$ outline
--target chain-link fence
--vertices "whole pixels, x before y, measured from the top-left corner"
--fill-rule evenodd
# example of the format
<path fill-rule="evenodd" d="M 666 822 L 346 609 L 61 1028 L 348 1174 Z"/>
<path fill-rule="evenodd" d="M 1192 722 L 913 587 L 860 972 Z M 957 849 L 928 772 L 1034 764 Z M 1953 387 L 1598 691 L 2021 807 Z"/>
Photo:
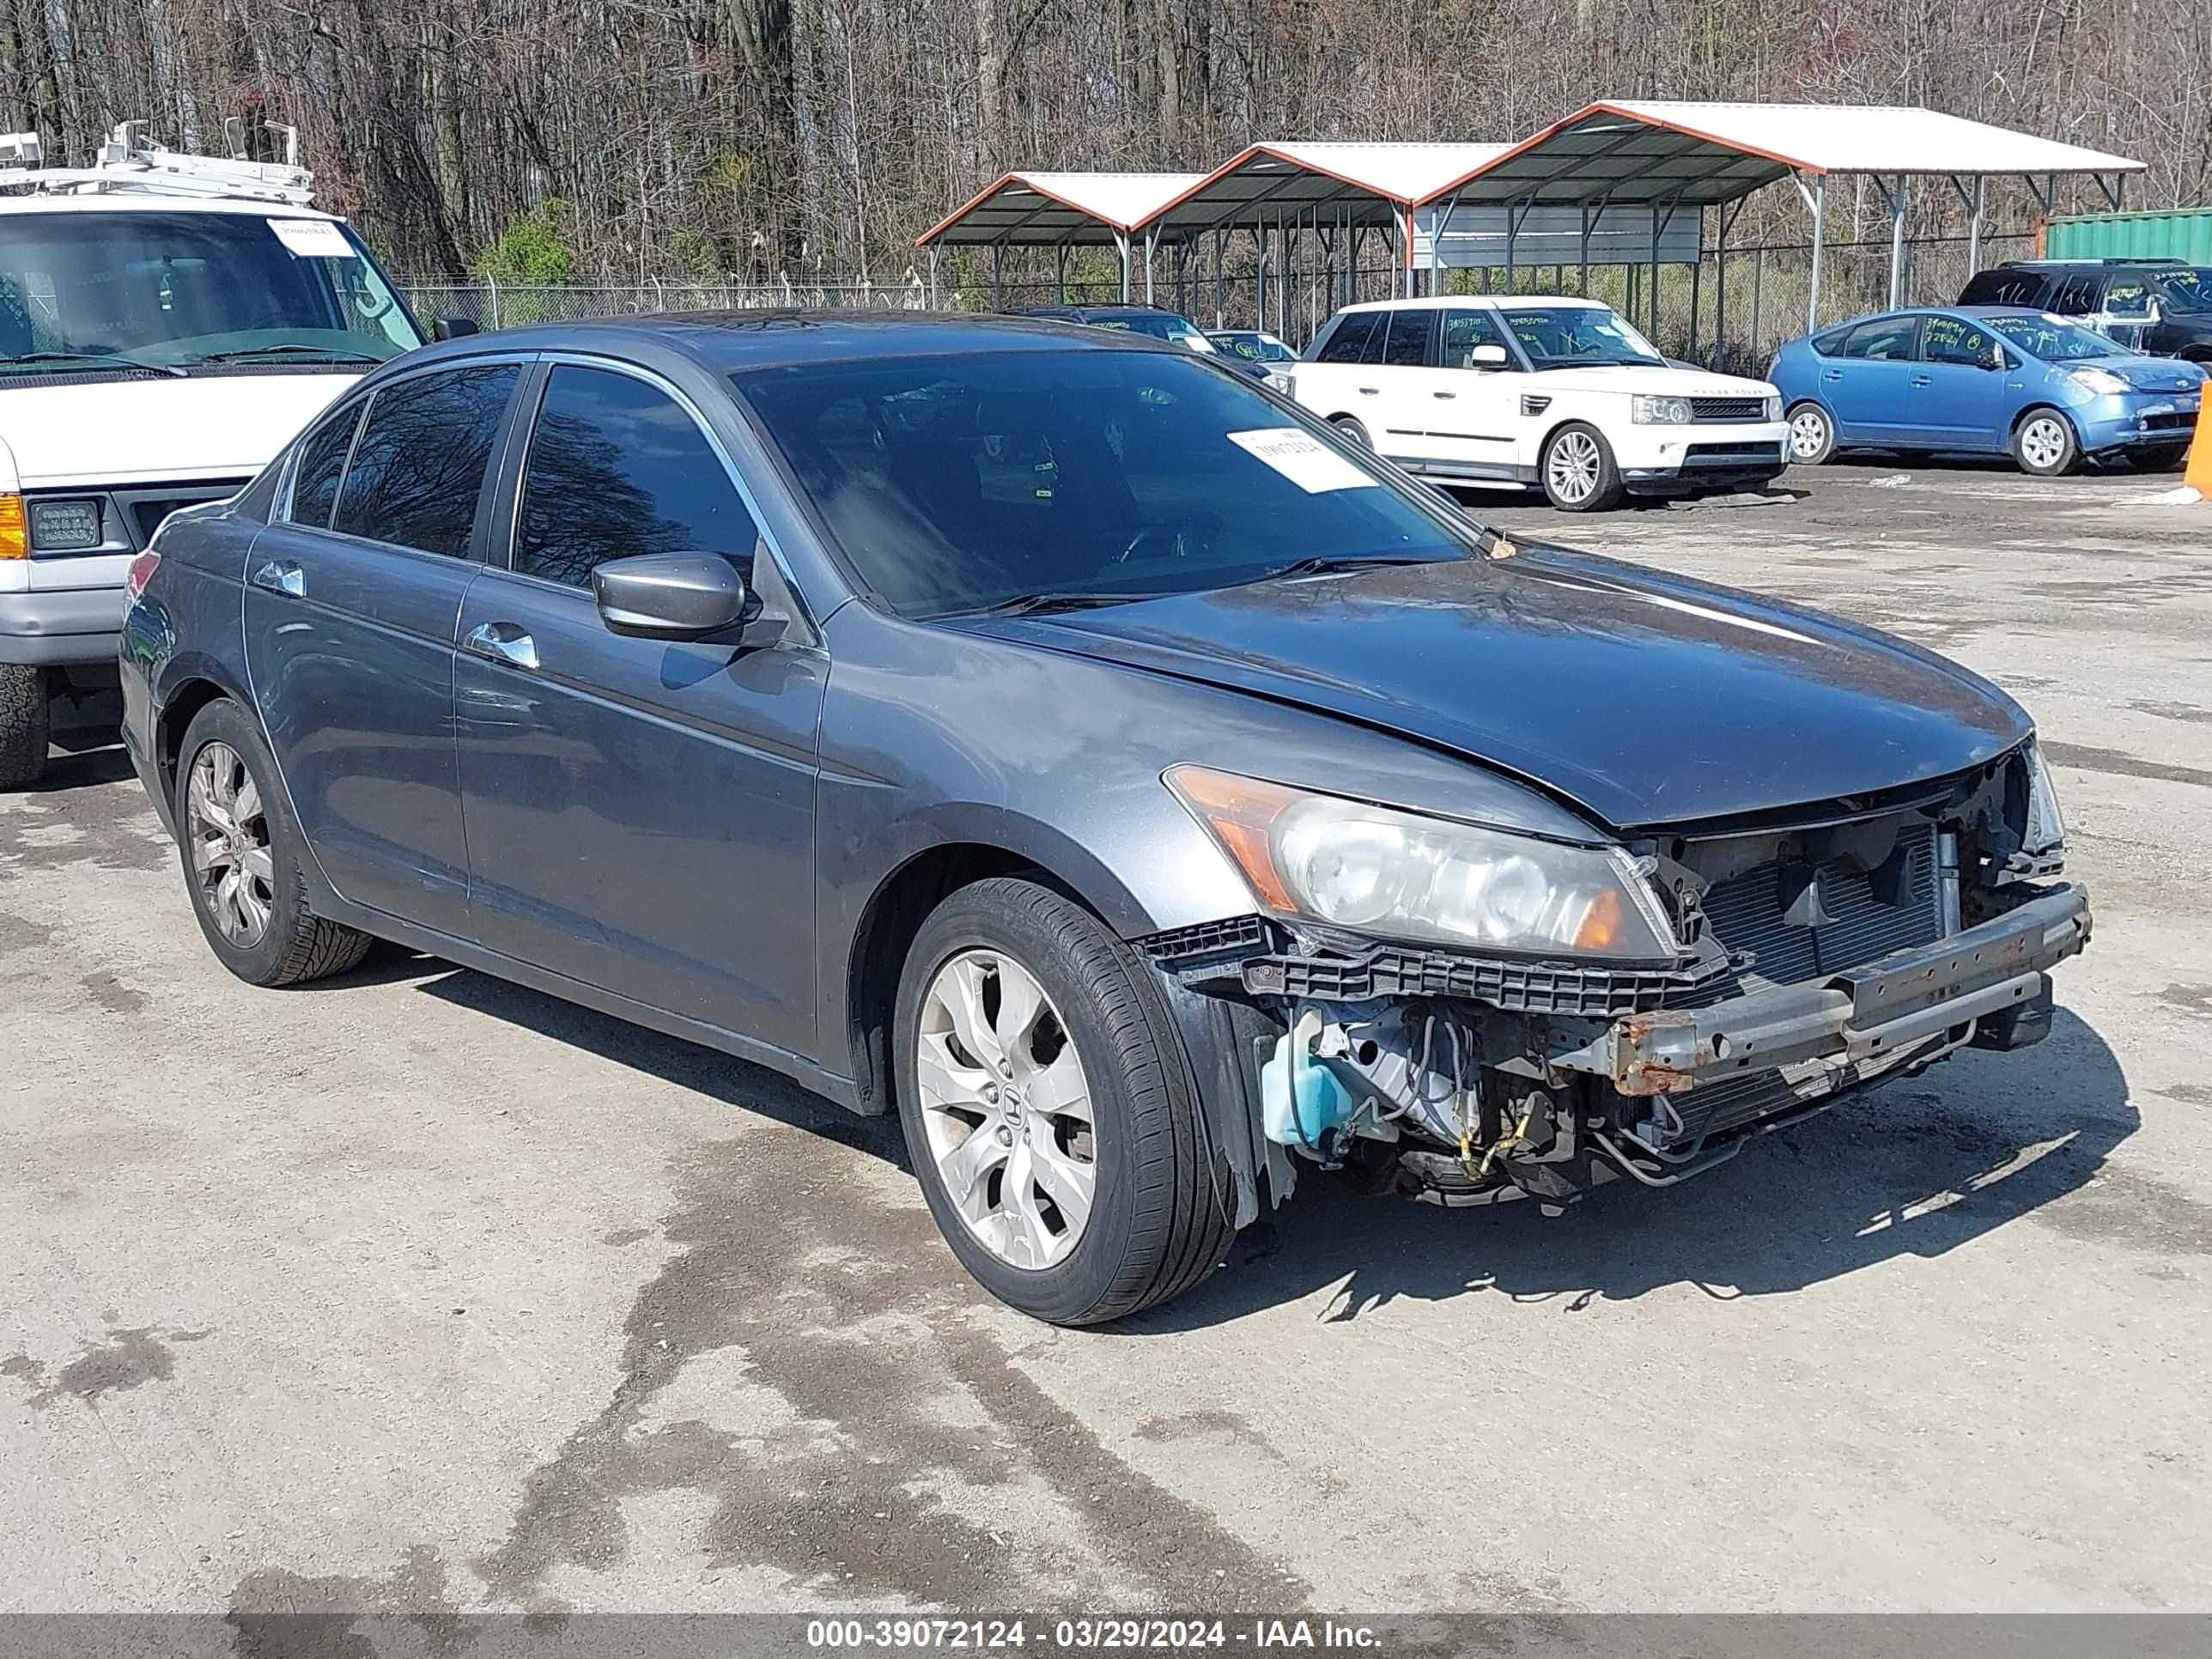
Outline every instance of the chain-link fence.
<path fill-rule="evenodd" d="M 652 278 L 625 284 L 514 284 L 486 280 L 465 283 L 403 279 L 398 285 L 417 315 L 424 319 L 464 319 L 486 331 L 537 323 L 694 310 L 805 309 L 915 310 L 929 306 L 928 287 L 918 273 L 909 271 L 896 282 L 775 283 L 757 284 L 689 278 Z"/>

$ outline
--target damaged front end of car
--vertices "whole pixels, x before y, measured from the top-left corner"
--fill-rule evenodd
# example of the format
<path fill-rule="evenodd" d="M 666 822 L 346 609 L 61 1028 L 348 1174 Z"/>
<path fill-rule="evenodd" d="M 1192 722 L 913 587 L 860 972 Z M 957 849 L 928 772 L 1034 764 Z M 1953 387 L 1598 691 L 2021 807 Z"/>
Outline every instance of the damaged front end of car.
<path fill-rule="evenodd" d="M 1753 1136 L 1793 1124 L 1880 1080 L 1916 1073 L 1964 1048 L 2019 1048 L 2041 1040 L 2051 1024 L 2051 969 L 2087 945 L 2092 921 L 2085 890 L 2063 880 L 2063 825 L 2033 739 L 1949 779 L 1721 823 L 1668 826 L 1577 848 L 1185 767 L 1167 781 L 1250 878 L 1266 912 L 1144 939 L 1187 1021 L 1207 1028 L 1223 1075 L 1198 1085 L 1236 1090 L 1247 1144 L 1229 1147 L 1243 1222 L 1255 1213 L 1258 1173 L 1279 1203 L 1303 1162 L 1338 1170 L 1361 1187 L 1457 1206 L 1531 1197 L 1550 1211 L 1614 1178 L 1668 1187 L 1727 1162 Z"/>

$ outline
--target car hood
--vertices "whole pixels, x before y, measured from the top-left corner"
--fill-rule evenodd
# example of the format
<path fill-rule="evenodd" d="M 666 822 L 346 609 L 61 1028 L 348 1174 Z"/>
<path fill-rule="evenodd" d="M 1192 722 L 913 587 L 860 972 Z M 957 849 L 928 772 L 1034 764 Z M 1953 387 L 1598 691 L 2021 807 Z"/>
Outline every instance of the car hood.
<path fill-rule="evenodd" d="M 246 373 L 58 384 L 21 380 L 0 389 L 0 440 L 14 455 L 20 485 L 28 489 L 242 477 L 257 473 L 302 426 L 361 376 L 360 369 L 327 373 Z"/>
<path fill-rule="evenodd" d="M 2130 386 L 2141 391 L 2183 392 L 2198 389 L 2206 380 L 2203 372 L 2195 366 L 2173 359 L 2137 355 L 2119 355 L 2055 366 L 2063 370 L 2090 366 L 2106 370 L 2126 380 Z"/>
<path fill-rule="evenodd" d="M 1432 744 L 1541 785 L 1614 829 L 1686 823 L 1832 800 L 1957 773 L 2008 751 L 2033 730 L 2027 714 L 1996 686 L 1901 639 L 1748 594 L 1548 547 L 1504 559 L 1456 561 L 1219 589 L 1057 616 L 968 620 L 960 626 L 1316 709 Z"/>
<path fill-rule="evenodd" d="M 1547 369 L 1534 372 L 1532 382 L 1562 390 L 1626 392 L 1686 397 L 1743 398 L 1771 396 L 1776 389 L 1765 382 L 1699 369 L 1669 367 L 1595 367 Z"/>

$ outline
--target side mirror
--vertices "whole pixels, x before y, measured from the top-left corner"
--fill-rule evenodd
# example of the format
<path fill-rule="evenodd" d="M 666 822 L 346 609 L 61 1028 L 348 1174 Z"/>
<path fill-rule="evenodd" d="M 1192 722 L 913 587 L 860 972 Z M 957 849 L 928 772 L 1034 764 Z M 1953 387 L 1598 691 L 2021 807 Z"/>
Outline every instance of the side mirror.
<path fill-rule="evenodd" d="M 625 636 L 681 641 L 702 640 L 743 624 L 750 597 L 746 580 L 730 560 L 716 554 L 676 553 L 637 556 L 602 563 L 592 574 L 594 596 L 603 620 L 611 632 Z"/>
<path fill-rule="evenodd" d="M 1472 368 L 1503 368 L 1509 363 L 1508 353 L 1503 345 L 1490 343 L 1474 345 L 1468 353 L 1468 366 Z"/>
<path fill-rule="evenodd" d="M 434 341 L 441 342 L 477 335 L 479 331 L 477 323 L 466 318 L 441 318 L 434 321 L 432 331 Z"/>

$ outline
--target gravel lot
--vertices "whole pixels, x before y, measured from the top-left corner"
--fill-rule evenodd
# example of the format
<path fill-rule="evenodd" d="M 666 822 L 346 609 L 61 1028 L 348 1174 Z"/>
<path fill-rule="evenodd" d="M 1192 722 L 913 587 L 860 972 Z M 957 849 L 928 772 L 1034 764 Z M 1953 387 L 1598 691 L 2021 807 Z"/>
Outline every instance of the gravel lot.
<path fill-rule="evenodd" d="M 1030 1324 L 983 1299 L 935 1237 L 891 1124 L 858 1121 L 763 1073 L 436 962 L 389 952 L 339 983 L 270 994 L 231 981 L 198 938 L 170 850 L 118 749 L 89 749 L 0 814 L 0 1609 L 792 1608 L 944 1605 L 1063 1612 L 1231 1606 L 1333 1609 L 2206 1609 L 2212 1545 L 2212 511 L 2151 505 L 2172 478 L 2032 482 L 2002 471 L 1872 465 L 1793 476 L 1796 502 L 1639 510 L 1581 522 L 1501 496 L 1478 508 L 1511 526 L 1827 606 L 1896 629 L 1966 661 L 2019 694 L 2042 721 L 2099 924 L 2090 954 L 2061 970 L 2055 1036 L 2022 1054 L 1972 1054 L 1788 1133 L 1672 1195 L 1616 1185 L 1564 1218 L 1354 1200 L 1313 1180 L 1198 1293 L 1117 1331 L 1073 1334 Z"/>

